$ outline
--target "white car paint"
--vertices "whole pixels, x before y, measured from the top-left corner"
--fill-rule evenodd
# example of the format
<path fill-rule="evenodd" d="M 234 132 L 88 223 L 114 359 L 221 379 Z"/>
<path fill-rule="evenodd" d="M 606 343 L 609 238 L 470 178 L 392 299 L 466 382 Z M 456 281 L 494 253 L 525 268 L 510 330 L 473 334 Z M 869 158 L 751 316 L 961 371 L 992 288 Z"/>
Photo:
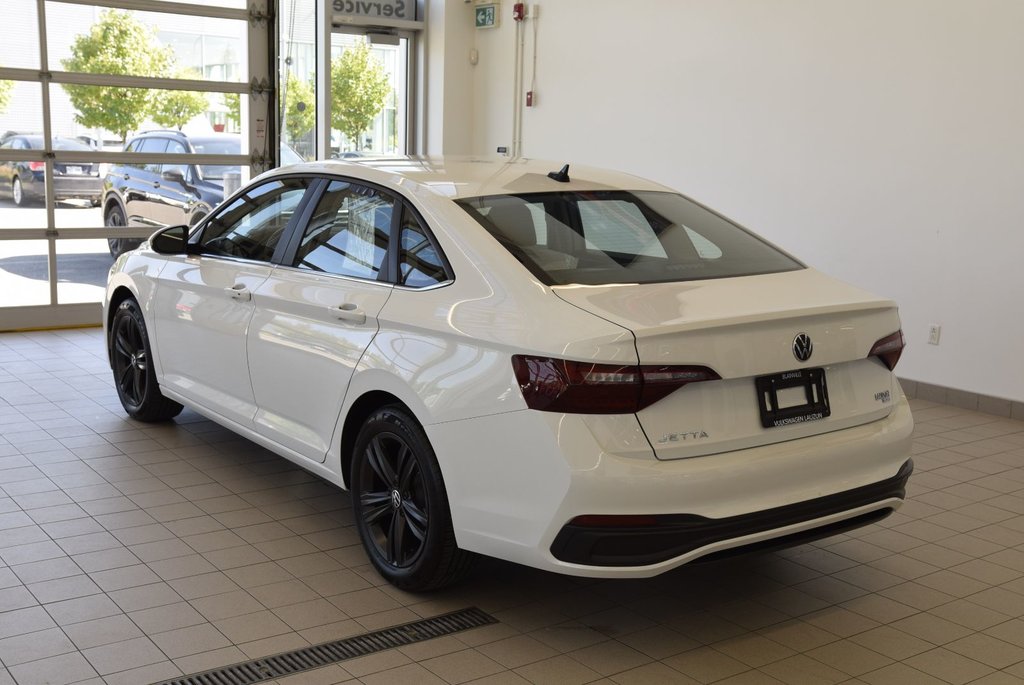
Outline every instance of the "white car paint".
<path fill-rule="evenodd" d="M 254 420 L 256 431 L 276 442 L 321 461 L 326 457 L 335 428 L 339 410 L 356 366 L 379 330 L 378 316 L 391 294 L 392 285 L 316 273 L 285 267 L 276 267 L 268 279 L 256 288 L 254 296 L 257 305 L 246 340 L 252 386 L 258 408 Z"/>
<path fill-rule="evenodd" d="M 912 417 L 893 373 L 867 354 L 875 341 L 900 329 L 895 305 L 809 269 L 747 277 L 634 286 L 545 286 L 451 199 L 496 194 L 592 189 L 667 190 L 656 184 L 622 174 L 590 169 L 574 169 L 570 185 L 554 184 L 545 173 L 562 165 L 550 162 L 402 158 L 306 164 L 263 175 L 253 183 L 292 172 L 358 179 L 380 185 L 406 200 L 424 218 L 450 264 L 454 279 L 435 288 L 414 289 L 237 260 L 155 254 L 147 244 L 119 259 L 112 270 L 104 308 L 108 325 L 111 297 L 127 289 L 143 306 L 163 393 L 344 488 L 345 421 L 349 411 L 367 393 L 386 392 L 403 402 L 421 423 L 437 455 L 449 497 L 456 538 L 462 548 L 545 569 L 594 577 L 646 577 L 709 553 L 898 506 L 898 497 L 711 544 L 658 563 L 627 566 L 581 565 L 558 560 L 549 549 L 560 529 L 575 516 L 594 514 L 691 514 L 712 518 L 737 516 L 825 496 L 892 478 L 909 458 Z M 597 415 L 542 412 L 528 408 L 510 364 L 513 353 L 618 364 L 700 364 L 716 370 L 724 380 L 688 385 L 636 414 Z M 834 410 L 827 420 L 764 430 L 751 406 L 754 376 L 799 367 L 789 345 L 795 333 L 809 332 L 816 347 L 812 365 L 825 367 Z M 336 317 L 342 304 L 366 318 Z M 887 403 L 873 398 L 889 390 Z"/>

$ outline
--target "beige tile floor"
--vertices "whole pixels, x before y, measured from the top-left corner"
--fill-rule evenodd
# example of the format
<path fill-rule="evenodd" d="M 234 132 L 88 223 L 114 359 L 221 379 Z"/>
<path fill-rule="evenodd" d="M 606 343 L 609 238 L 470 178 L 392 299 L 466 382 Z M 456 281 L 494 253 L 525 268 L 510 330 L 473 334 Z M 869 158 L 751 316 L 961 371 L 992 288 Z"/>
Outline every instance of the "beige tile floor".
<path fill-rule="evenodd" d="M 272 454 L 187 411 L 172 425 L 143 425 L 125 419 L 111 385 L 99 329 L 0 335 L 0 685 L 79 682 L 137 685 L 474 605 L 500 619 L 496 625 L 383 653 L 281 680 L 281 684 L 386 683 L 859 683 L 1024 683 L 1024 423 L 916 400 L 915 474 L 906 506 L 881 524 L 778 553 L 684 568 L 651 580 L 606 581 L 566 578 L 494 561 L 483 562 L 469 582 L 443 593 L 417 597 L 385 586 L 369 568 L 352 526 L 347 496 Z"/>

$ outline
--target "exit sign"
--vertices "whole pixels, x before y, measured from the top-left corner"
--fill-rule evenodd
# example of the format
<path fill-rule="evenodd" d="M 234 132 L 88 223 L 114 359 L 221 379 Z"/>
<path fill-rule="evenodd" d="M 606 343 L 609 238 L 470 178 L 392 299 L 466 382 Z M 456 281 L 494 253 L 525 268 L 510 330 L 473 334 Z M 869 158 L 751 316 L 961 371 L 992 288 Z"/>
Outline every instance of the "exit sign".
<path fill-rule="evenodd" d="M 475 7 L 475 27 L 479 29 L 484 28 L 493 28 L 498 25 L 499 17 L 498 3 L 490 3 L 488 4 L 480 4 Z"/>

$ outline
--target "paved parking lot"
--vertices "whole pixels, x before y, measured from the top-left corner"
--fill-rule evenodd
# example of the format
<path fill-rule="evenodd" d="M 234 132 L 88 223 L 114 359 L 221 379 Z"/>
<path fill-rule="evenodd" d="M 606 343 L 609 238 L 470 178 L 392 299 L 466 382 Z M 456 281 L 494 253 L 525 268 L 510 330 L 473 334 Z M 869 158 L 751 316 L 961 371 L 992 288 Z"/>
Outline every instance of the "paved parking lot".
<path fill-rule="evenodd" d="M 49 304 L 47 254 L 46 240 L 0 240 L 0 306 L 17 306 Z M 105 240 L 58 240 L 58 298 L 60 303 L 93 302 L 101 300 L 108 270 L 112 262 Z M 8 200 L 0 200 L 0 239 L 4 229 L 46 228 L 46 211 L 42 205 L 18 208 Z M 98 227 L 103 225 L 101 210 L 84 204 L 61 203 L 56 210 L 57 229 L 79 227 Z"/>

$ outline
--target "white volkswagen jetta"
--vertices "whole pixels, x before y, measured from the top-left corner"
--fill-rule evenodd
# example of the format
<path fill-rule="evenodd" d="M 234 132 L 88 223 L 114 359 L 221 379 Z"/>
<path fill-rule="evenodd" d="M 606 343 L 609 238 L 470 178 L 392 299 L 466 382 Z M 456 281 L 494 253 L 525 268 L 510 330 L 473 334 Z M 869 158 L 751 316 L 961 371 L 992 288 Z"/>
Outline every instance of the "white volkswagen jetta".
<path fill-rule="evenodd" d="M 800 542 L 880 520 L 901 504 L 910 472 L 911 412 L 892 371 L 904 346 L 896 305 L 817 272 L 707 208 L 660 185 L 623 174 L 524 160 L 401 158 L 297 165 L 263 174 L 194 228 L 168 227 L 116 261 L 110 276 L 103 313 L 117 392 L 129 416 L 145 421 L 168 420 L 187 406 L 350 491 L 357 527 L 372 564 L 395 586 L 419 590 L 440 587 L 464 574 L 475 552 L 553 571 L 596 577 L 647 577 L 712 554 Z"/>

